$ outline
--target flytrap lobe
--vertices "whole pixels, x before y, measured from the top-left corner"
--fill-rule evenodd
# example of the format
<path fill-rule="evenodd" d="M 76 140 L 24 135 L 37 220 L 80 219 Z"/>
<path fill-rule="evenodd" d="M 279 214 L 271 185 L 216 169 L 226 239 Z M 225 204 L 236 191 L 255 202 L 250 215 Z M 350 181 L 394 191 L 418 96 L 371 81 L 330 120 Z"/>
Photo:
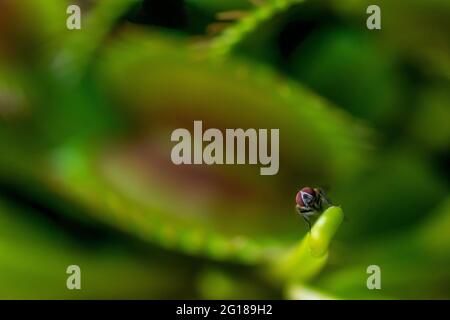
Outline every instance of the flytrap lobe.
<path fill-rule="evenodd" d="M 199 59 L 195 51 L 182 49 L 184 41 L 159 33 L 128 29 L 103 46 L 91 59 L 89 74 L 101 93 L 92 100 L 90 94 L 72 87 L 61 92 L 73 93 L 73 103 L 66 108 L 44 108 L 46 117 L 38 117 L 42 110 L 30 109 L 30 117 L 40 120 L 41 128 L 53 128 L 45 132 L 49 141 L 54 141 L 52 147 L 40 150 L 38 162 L 26 144 L 17 144 L 15 149 L 25 161 L 21 169 L 24 180 L 38 179 L 48 190 L 85 209 L 93 218 L 155 245 L 217 260 L 229 260 L 250 264 L 260 263 L 280 250 L 284 250 L 297 241 L 298 225 L 292 213 L 291 195 L 300 182 L 317 180 L 329 183 L 345 179 L 358 171 L 367 155 L 367 137 L 354 120 L 302 87 L 259 65 L 231 60 L 223 65 Z M 200 165 L 177 165 L 172 162 L 171 155 L 175 144 L 170 138 L 175 129 L 192 128 L 197 120 L 202 121 L 204 146 L 202 156 L 210 145 L 205 137 L 208 129 L 217 129 L 222 137 L 223 165 L 208 165 L 205 157 Z M 227 165 L 227 129 L 234 128 L 234 148 L 246 141 L 245 153 L 234 154 L 234 165 Z M 67 124 L 54 121 L 70 115 L 76 104 L 78 113 Z M 47 106 L 60 106 L 58 98 L 49 94 Z M 262 176 L 256 165 L 262 170 L 267 169 L 276 174 Z M 0 159 L 5 164 L 11 163 L 3 153 Z M 248 136 L 256 137 L 254 143 L 247 145 Z M 40 136 L 34 130 L 29 137 Z"/>

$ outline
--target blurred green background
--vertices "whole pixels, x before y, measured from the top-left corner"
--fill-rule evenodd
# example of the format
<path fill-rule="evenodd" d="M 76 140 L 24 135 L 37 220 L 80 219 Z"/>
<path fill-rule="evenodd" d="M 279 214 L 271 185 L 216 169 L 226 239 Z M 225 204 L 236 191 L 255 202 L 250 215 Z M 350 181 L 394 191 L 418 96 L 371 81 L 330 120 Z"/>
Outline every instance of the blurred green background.
<path fill-rule="evenodd" d="M 143 0 L 0 0 L 0 299 L 98 299 L 102 298 L 277 299 L 450 299 L 450 198 L 449 194 L 450 100 L 450 2 L 445 0 L 346 1 L 291 0 L 231 1 L 184 0 L 157 1 Z M 276 176 L 259 176 L 259 166 L 241 165 L 230 166 L 172 165 L 170 133 L 177 128 L 192 129 L 194 120 L 202 120 L 205 128 L 280 128 L 280 170 Z M 346 216 L 323 262 L 316 265 L 293 250 L 307 233 L 307 226 L 294 210 L 296 192 L 303 186 L 324 186 L 333 202 L 341 206 Z M 66 289 L 66 267 L 73 264 L 81 266 L 83 290 Z M 366 7 L 377 3 L 381 9 L 382 30 L 366 29 Z M 82 9 L 81 30 L 66 29 L 67 5 L 76 3 Z M 367 290 L 368 265 L 381 267 L 381 290 Z"/>

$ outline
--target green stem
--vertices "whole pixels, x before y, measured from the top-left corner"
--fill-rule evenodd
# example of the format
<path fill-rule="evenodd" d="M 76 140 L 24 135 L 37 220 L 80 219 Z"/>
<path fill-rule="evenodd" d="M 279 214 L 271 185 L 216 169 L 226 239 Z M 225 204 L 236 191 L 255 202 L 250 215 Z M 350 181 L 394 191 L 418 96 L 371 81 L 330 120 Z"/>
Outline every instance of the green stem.
<path fill-rule="evenodd" d="M 289 251 L 279 259 L 272 262 L 271 271 L 272 275 L 283 282 L 306 282 L 318 274 L 324 266 L 328 257 L 328 249 L 333 238 L 343 220 L 343 210 L 339 207 L 333 206 L 324 211 L 312 228 L 310 232 L 301 240 L 299 244 Z"/>

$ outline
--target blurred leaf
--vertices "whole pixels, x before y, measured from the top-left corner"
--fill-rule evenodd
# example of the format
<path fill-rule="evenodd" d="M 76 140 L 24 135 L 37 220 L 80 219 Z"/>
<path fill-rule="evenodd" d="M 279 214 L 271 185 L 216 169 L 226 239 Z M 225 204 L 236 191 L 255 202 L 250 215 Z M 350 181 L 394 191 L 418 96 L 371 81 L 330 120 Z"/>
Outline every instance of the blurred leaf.
<path fill-rule="evenodd" d="M 121 246 L 110 241 L 107 245 L 90 244 L 91 249 L 78 245 L 59 228 L 54 225 L 48 223 L 32 210 L 28 209 L 24 212 L 20 209 L 11 207 L 1 200 L 0 205 L 0 249 L 2 253 L 0 257 L 0 298 L 5 299 L 95 299 L 161 297 L 161 292 L 171 292 L 178 295 L 177 291 L 182 286 L 181 273 L 175 274 L 170 271 L 170 265 L 163 265 L 156 261 L 140 261 Z M 66 270 L 68 266 L 73 264 L 81 266 L 81 283 L 82 289 L 73 291 L 67 289 L 66 284 L 67 277 Z M 174 281 L 175 276 L 178 280 Z"/>
<path fill-rule="evenodd" d="M 293 75 L 322 95 L 356 116 L 363 118 L 380 125 L 387 126 L 393 123 L 393 117 L 402 112 L 402 106 L 399 102 L 403 89 L 403 84 L 394 57 L 379 46 L 367 35 L 363 32 L 333 25 L 323 27 L 310 33 L 307 38 L 296 49 L 291 55 L 289 70 Z"/>
<path fill-rule="evenodd" d="M 448 124 L 448 119 L 450 119 L 450 97 L 449 90 L 450 86 L 446 85 L 439 85 L 431 89 L 425 90 L 419 95 L 419 107 L 410 125 L 410 130 L 413 136 L 417 139 L 420 144 L 425 146 L 433 151 L 448 152 L 450 149 L 450 127 Z"/>
<path fill-rule="evenodd" d="M 274 219 L 274 212 L 292 212 L 291 195 L 302 181 L 324 181 L 345 180 L 361 167 L 365 151 L 365 132 L 346 115 L 340 112 L 302 88 L 281 79 L 268 70 L 243 64 L 216 65 L 196 60 L 196 54 L 173 49 L 183 44 L 174 41 L 166 41 L 161 38 L 130 34 L 109 49 L 100 69 L 101 83 L 128 114 L 130 129 L 112 136 L 107 143 L 63 149 L 54 160 L 54 175 L 59 186 L 78 201 L 89 204 L 94 212 L 104 221 L 167 247 L 172 247 L 221 259 L 232 258 L 253 263 L 285 243 L 292 243 L 297 227 L 288 219 Z M 190 128 L 195 119 L 202 119 L 208 127 L 224 128 L 255 127 L 281 129 L 281 151 L 282 171 L 276 176 L 267 177 L 262 183 L 258 172 L 247 167 L 227 168 L 205 167 L 206 177 L 198 176 L 195 169 L 189 166 L 161 165 L 170 162 L 170 130 L 179 127 Z M 130 88 L 129 76 L 135 80 Z M 263 204 L 256 199 L 267 199 Z M 240 118 L 234 117 L 238 111 Z"/>
<path fill-rule="evenodd" d="M 397 49 L 410 60 L 414 60 L 416 66 L 420 67 L 425 73 L 431 73 L 444 76 L 448 80 L 450 77 L 450 52 L 447 29 L 450 30 L 450 3 L 446 0 L 432 0 L 428 1 L 414 0 L 399 0 L 395 1 L 385 0 L 381 0 L 376 3 L 380 6 L 382 13 L 382 30 L 379 34 L 383 39 L 383 43 Z M 366 8 L 374 2 L 369 0 L 347 1 L 333 0 L 333 6 L 346 15 L 351 17 L 359 23 L 361 27 L 365 27 L 365 21 L 369 15 L 361 14 L 366 12 Z"/>
<path fill-rule="evenodd" d="M 354 181 L 345 186 L 341 186 L 333 195 L 337 202 L 343 206 L 349 219 L 348 223 L 344 223 L 342 236 L 350 241 L 356 237 L 360 239 L 378 237 L 383 234 L 397 233 L 414 225 L 421 223 L 430 212 L 449 191 L 443 178 L 436 174 L 433 167 L 424 158 L 419 156 L 407 147 L 396 146 L 395 150 L 387 151 L 374 160 L 374 165 L 370 170 Z"/>
<path fill-rule="evenodd" d="M 344 298 L 357 299 L 390 299 L 394 298 L 413 299 L 441 299 L 449 296 L 447 285 L 450 279 L 448 267 L 450 257 L 449 252 L 450 239 L 444 230 L 448 229 L 450 213 L 448 199 L 429 214 L 424 224 L 387 236 L 378 238 L 372 241 L 354 245 L 351 251 L 338 252 L 339 257 L 330 262 L 334 270 L 323 275 L 315 285 L 319 288 L 329 293 L 338 295 Z M 374 264 L 381 268 L 381 290 L 369 290 L 365 284 L 369 276 L 366 272 L 367 267 Z M 352 263 L 345 263 L 345 267 L 339 265 L 343 259 Z"/>
<path fill-rule="evenodd" d="M 291 285 L 286 291 L 286 295 L 288 299 L 295 300 L 337 300 L 337 298 L 322 292 L 314 288 L 302 285 Z"/>

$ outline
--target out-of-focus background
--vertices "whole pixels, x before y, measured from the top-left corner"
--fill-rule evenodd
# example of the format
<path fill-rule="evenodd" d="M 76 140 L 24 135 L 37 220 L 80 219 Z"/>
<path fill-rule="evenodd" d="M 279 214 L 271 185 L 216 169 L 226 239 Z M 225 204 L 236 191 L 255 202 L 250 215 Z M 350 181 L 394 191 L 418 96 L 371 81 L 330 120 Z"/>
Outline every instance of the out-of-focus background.
<path fill-rule="evenodd" d="M 321 297 L 337 299 L 450 299 L 450 199 L 449 195 L 450 97 L 450 2 L 445 0 L 346 1 L 288 0 L 179 0 L 161 1 L 139 0 L 0 0 L 0 299 L 80 298 L 305 299 Z M 276 176 L 261 176 L 256 165 L 212 166 L 195 165 L 175 166 L 170 159 L 170 133 L 177 128 L 193 129 L 193 120 L 202 120 L 205 128 L 280 128 L 280 170 Z M 308 185 L 325 187 L 331 200 L 342 207 L 346 217 L 330 247 L 327 263 L 319 268 L 299 259 L 296 266 L 280 277 L 270 272 L 307 232 L 307 226 L 294 210 L 296 191 Z M 66 269 L 70 265 L 80 265 L 82 290 L 66 289 Z M 371 3 L 381 6 L 381 30 L 366 29 L 367 8 Z M 68 5 L 77 4 L 81 9 L 81 30 L 67 30 Z M 367 290 L 368 265 L 380 266 L 382 290 Z M 298 276 L 309 268 L 315 269 L 308 277 Z"/>

